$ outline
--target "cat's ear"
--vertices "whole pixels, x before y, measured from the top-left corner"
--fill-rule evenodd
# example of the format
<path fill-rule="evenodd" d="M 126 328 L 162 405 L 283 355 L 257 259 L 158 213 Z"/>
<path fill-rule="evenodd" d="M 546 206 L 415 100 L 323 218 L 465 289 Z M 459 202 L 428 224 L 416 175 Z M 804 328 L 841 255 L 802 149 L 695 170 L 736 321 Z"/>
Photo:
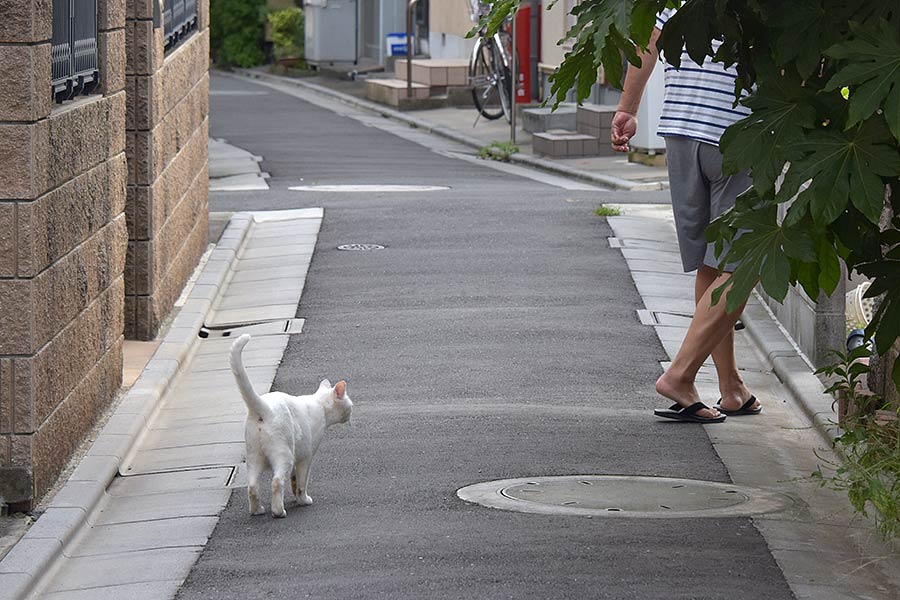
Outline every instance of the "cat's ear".
<path fill-rule="evenodd" d="M 319 388 L 320 392 L 323 388 L 330 388 L 332 387 L 330 381 L 327 379 L 323 379 L 321 383 L 320 384 Z"/>
<path fill-rule="evenodd" d="M 346 390 L 346 382 L 342 380 L 335 385 L 334 390 L 335 396 L 338 398 L 343 398 L 345 394 Z"/>

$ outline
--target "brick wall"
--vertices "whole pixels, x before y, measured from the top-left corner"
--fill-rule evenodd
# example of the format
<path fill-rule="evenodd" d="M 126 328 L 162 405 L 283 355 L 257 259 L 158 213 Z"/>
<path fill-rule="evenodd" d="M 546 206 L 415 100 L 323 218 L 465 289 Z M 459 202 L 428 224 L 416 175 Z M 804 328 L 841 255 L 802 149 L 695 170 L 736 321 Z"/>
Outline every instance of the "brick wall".
<path fill-rule="evenodd" d="M 164 54 L 163 28 L 153 23 L 153 0 L 127 0 L 126 28 L 128 54 L 126 58 L 128 183 L 126 207 L 129 237 L 125 283 L 125 335 L 135 339 L 152 339 L 175 302 L 208 243 L 208 171 L 207 164 L 209 60 L 208 0 L 199 2 L 197 31 L 168 54 Z"/>
<path fill-rule="evenodd" d="M 0 0 L 0 119 L 0 495 L 6 503 L 28 507 L 49 488 L 98 415 L 118 391 L 121 383 L 124 283 L 127 234 L 124 210 L 126 194 L 125 0 L 101 0 L 99 4 L 100 92 L 58 106 L 50 102 L 52 4 L 50 0 Z"/>

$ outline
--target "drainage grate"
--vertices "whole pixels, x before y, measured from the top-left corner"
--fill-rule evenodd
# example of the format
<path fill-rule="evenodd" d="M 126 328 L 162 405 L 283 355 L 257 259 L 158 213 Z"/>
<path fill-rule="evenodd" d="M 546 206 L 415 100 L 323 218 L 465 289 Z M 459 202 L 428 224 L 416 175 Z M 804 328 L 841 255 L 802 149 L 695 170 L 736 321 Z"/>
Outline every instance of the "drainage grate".
<path fill-rule="evenodd" d="M 716 482 L 658 477 L 581 475 L 502 480 L 482 483 L 461 488 L 456 494 L 463 500 L 488 507 L 526 513 L 560 515 L 647 518 L 687 518 L 708 517 L 729 518 L 781 511 L 793 504 L 791 497 L 776 492 Z"/>
<path fill-rule="evenodd" d="M 385 249 L 385 247 L 381 245 L 368 243 L 352 243 L 338 246 L 337 249 L 343 251 L 371 251 Z"/>
<path fill-rule="evenodd" d="M 202 338 L 219 338 L 236 337 L 245 333 L 258 336 L 269 335 L 292 334 L 297 334 L 302 333 L 303 326 L 305 322 L 304 318 L 286 319 L 282 319 L 271 321 L 243 324 L 245 325 L 232 325 L 222 328 L 209 328 L 205 327 L 201 328 L 198 335 Z"/>

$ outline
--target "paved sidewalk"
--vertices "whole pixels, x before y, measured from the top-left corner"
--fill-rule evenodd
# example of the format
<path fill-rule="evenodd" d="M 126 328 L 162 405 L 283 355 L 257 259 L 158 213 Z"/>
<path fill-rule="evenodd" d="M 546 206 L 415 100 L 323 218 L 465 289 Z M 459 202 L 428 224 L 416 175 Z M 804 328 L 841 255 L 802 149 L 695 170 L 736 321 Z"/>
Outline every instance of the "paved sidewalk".
<path fill-rule="evenodd" d="M 141 354 L 155 347 L 155 352 L 91 449 L 39 519 L 0 564 L 0 597 L 12 599 L 31 592 L 32 597 L 68 599 L 128 598 L 137 600 L 173 598 L 214 528 L 234 486 L 244 486 L 242 464 L 244 455 L 243 424 L 246 409 L 227 365 L 233 332 L 249 331 L 255 337 L 243 355 L 248 373 L 258 391 L 269 390 L 290 335 L 301 332 L 303 320 L 294 320 L 323 214 L 320 208 L 235 216 L 234 221 L 250 222 L 248 226 L 228 229 L 217 247 L 234 250 L 234 258 L 223 265 L 214 252 L 210 271 L 227 270 L 222 286 L 211 286 L 203 273 L 192 288 L 186 305 L 203 300 L 202 330 L 180 326 L 179 317 L 161 341 L 132 351 L 131 362 L 143 362 Z M 161 397 L 153 397 L 145 383 L 149 379 L 166 390 Z"/>

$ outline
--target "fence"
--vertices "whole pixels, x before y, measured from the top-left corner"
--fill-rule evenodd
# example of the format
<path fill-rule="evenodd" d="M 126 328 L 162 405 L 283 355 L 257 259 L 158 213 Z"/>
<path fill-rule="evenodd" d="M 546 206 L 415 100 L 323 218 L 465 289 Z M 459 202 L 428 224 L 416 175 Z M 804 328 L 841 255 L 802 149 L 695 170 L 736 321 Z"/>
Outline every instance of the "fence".
<path fill-rule="evenodd" d="M 98 13 L 97 8 L 97 0 L 53 0 L 52 39 L 52 81 L 51 88 L 53 96 L 57 102 L 62 102 L 78 95 L 92 93 L 99 83 L 97 28 Z"/>
<path fill-rule="evenodd" d="M 165 51 L 169 52 L 174 48 L 193 31 L 197 29 L 197 0 L 164 0 L 165 46 Z"/>

